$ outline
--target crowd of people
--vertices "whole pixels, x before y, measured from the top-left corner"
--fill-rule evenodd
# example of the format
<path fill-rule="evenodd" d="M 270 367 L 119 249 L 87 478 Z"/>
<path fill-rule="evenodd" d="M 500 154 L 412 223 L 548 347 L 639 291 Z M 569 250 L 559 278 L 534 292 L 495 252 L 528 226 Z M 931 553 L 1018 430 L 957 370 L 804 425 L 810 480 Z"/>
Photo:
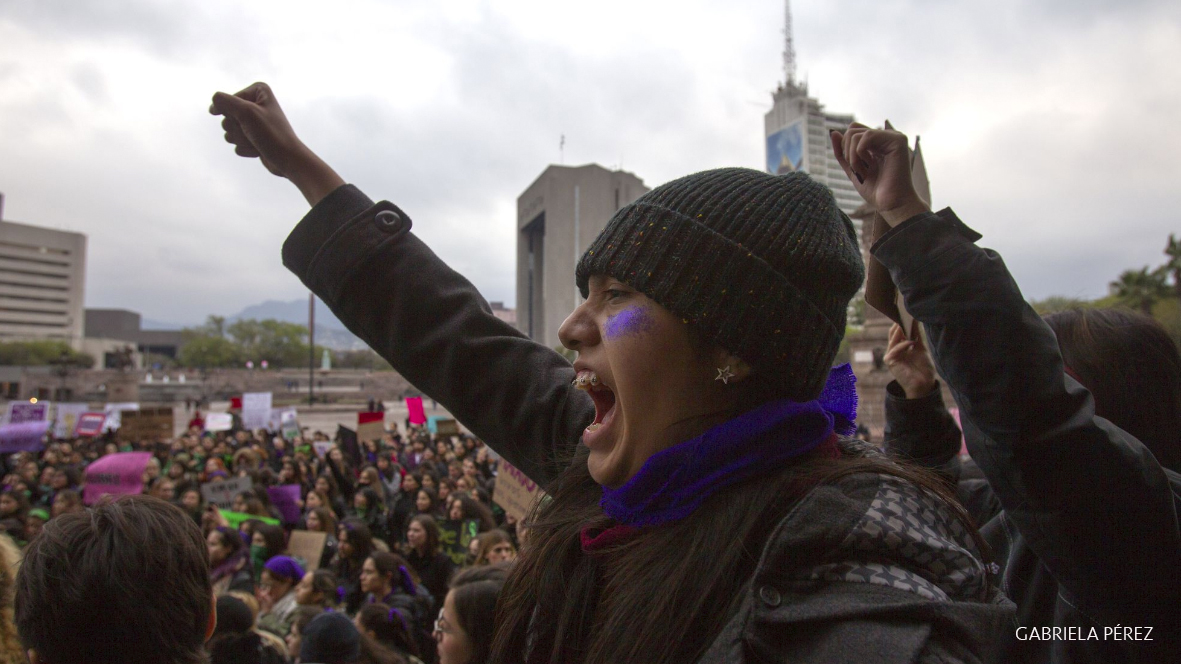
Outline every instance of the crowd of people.
<path fill-rule="evenodd" d="M 1 509 L 28 542 L 15 585 L 15 627 L 32 663 L 83 662 L 322 662 L 796 662 L 1176 662 L 1181 600 L 1178 453 L 1181 447 L 1181 354 L 1152 320 L 1121 312 L 1073 312 L 1044 320 L 1032 312 L 1001 260 L 949 209 L 933 212 L 913 189 L 906 136 L 855 124 L 829 138 L 852 185 L 890 228 L 871 249 L 918 323 L 893 329 L 884 361 L 897 380 L 886 391 L 887 440 L 883 450 L 855 438 L 857 397 L 849 367 L 831 367 L 865 271 L 856 232 L 828 190 L 800 172 L 777 176 L 735 167 L 701 172 L 663 184 L 619 209 L 579 262 L 574 279 L 583 297 L 558 332 L 575 363 L 496 318 L 476 289 L 412 234 L 410 217 L 393 202 L 372 202 L 298 139 L 268 86 L 257 83 L 234 95 L 217 93 L 212 106 L 236 151 L 295 183 L 312 207 L 283 245 L 283 262 L 401 374 L 453 413 L 476 437 L 438 441 L 412 431 L 354 448 L 343 439 L 323 457 L 266 434 L 183 438 L 160 450 L 146 493 L 87 508 L 76 505 L 75 468 L 100 450 L 58 443 L 36 460 L 20 459 Z M 546 491 L 522 522 L 512 522 L 488 500 L 489 479 L 500 471 L 485 444 Z M 303 517 L 290 527 L 326 533 L 318 562 L 293 556 L 264 487 L 299 484 Z M 232 511 L 205 508 L 190 483 L 250 476 L 256 489 L 235 496 Z M 442 551 L 440 521 L 471 524 L 467 551 Z M 942 383 L 959 406 L 959 425 L 943 406 Z"/>
<path fill-rule="evenodd" d="M 435 634 L 443 635 L 439 620 L 452 585 L 474 576 L 459 574 L 468 568 L 487 567 L 478 579 L 500 583 L 519 546 L 517 522 L 491 501 L 498 457 L 472 436 L 431 435 L 425 428 L 406 425 L 404 438 L 396 426 L 381 439 L 328 447 L 321 458 L 313 445 L 329 440 L 321 431 L 289 441 L 269 430 L 204 433 L 196 427 L 173 441 L 117 441 L 115 435 L 54 441 L 40 451 L 7 456 L 0 503 L 0 526 L 17 548 L 37 538 L 46 522 L 88 509 L 82 503 L 85 466 L 108 453 L 143 450 L 152 453 L 144 474 L 144 493 L 178 507 L 200 529 L 209 561 L 208 580 L 218 601 L 219 616 L 251 619 L 222 621 L 208 646 L 213 662 L 244 662 L 240 654 L 264 645 L 278 662 L 297 659 L 302 635 L 319 613 L 339 613 L 352 619 L 367 661 L 436 662 Z M 252 487 L 236 494 L 228 511 L 206 503 L 201 487 L 247 477 Z M 290 555 L 287 541 L 294 530 L 325 533 L 323 551 L 311 561 Z M 285 524 L 267 488 L 298 485 L 302 510 L 299 520 Z M 472 523 L 476 532 L 459 557 L 443 549 L 440 526 L 449 522 Z M 492 620 L 489 616 L 452 615 L 449 644 L 466 637 L 462 625 Z"/>

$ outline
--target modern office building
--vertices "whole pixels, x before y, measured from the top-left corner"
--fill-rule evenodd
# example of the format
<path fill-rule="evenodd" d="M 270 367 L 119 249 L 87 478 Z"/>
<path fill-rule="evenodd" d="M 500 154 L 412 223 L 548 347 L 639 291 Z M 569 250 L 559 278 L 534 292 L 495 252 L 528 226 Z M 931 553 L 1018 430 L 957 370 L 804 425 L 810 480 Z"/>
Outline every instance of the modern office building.
<path fill-rule="evenodd" d="M 0 194 L 0 341 L 35 340 L 58 340 L 68 343 L 76 350 L 81 350 L 84 328 L 84 289 L 87 239 L 85 235 L 3 220 L 3 196 Z"/>
<path fill-rule="evenodd" d="M 518 218 L 516 326 L 532 339 L 551 347 L 559 346 L 558 329 L 565 318 L 582 301 L 574 280 L 576 262 L 618 209 L 630 203 L 649 190 L 637 176 L 627 172 L 610 170 L 594 164 L 575 167 L 550 165 L 518 198 Z"/>
<path fill-rule="evenodd" d="M 833 154 L 831 146 L 830 130 L 844 131 L 854 120 L 853 114 L 838 114 L 827 111 L 817 99 L 809 96 L 807 83 L 797 80 L 790 7 L 790 3 L 786 3 L 786 40 L 784 58 L 785 79 L 772 94 L 774 107 L 765 115 L 766 167 L 768 172 L 778 174 L 795 171 L 803 171 L 832 191 L 840 208 L 847 214 L 852 215 L 864 201 L 851 184 Z"/>

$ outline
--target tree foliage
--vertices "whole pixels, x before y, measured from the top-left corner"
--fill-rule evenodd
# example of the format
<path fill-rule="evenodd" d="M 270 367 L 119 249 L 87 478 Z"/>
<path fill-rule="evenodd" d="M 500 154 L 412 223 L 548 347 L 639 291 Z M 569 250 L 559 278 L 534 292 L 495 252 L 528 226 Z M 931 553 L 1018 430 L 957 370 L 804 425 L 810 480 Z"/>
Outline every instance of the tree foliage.
<path fill-rule="evenodd" d="M 30 341 L 0 342 L 0 366 L 39 366 L 54 365 L 81 368 L 92 368 L 96 361 L 89 355 L 74 351 L 66 342 L 47 340 Z"/>
<path fill-rule="evenodd" d="M 1153 305 L 1159 300 L 1169 294 L 1169 289 L 1166 284 L 1167 272 L 1161 268 L 1151 270 L 1147 265 L 1138 270 L 1125 270 L 1116 281 L 1110 283 L 1111 291 L 1121 303 L 1131 308 L 1136 309 L 1147 315 L 1151 315 Z"/>
<path fill-rule="evenodd" d="M 179 361 L 184 366 L 202 368 L 242 367 L 248 362 L 252 362 L 259 367 L 265 360 L 270 368 L 308 367 L 309 351 L 306 326 L 270 319 L 265 320 L 243 319 L 227 325 L 224 317 L 210 316 L 204 325 L 184 330 L 186 340 L 179 353 Z M 323 350 L 317 346 L 317 358 Z"/>

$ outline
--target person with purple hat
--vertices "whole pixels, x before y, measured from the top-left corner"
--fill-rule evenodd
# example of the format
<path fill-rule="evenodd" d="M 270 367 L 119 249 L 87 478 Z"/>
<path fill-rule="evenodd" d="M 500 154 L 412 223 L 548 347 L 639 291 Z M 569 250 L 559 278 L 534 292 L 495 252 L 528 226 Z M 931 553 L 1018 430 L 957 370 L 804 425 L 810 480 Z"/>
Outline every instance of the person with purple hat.
<path fill-rule="evenodd" d="M 297 605 L 295 587 L 302 579 L 305 573 L 303 567 L 294 559 L 288 556 L 281 555 L 270 558 L 264 565 L 259 586 L 261 611 L 258 619 L 259 627 L 272 632 L 281 637 L 285 637 L 290 627 L 290 618 Z"/>

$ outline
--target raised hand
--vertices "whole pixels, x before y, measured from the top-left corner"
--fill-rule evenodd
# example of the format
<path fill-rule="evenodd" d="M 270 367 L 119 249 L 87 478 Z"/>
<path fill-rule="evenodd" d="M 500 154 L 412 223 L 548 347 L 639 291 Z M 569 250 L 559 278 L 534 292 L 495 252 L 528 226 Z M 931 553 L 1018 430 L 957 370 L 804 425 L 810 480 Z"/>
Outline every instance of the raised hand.
<path fill-rule="evenodd" d="M 936 370 L 928 353 L 921 334 L 914 334 L 914 340 L 908 340 L 901 326 L 895 323 L 890 329 L 888 347 L 884 359 L 887 368 L 903 389 L 908 399 L 915 399 L 927 396 L 935 389 L 937 383 Z"/>
<path fill-rule="evenodd" d="M 297 137 L 272 91 L 266 83 L 257 82 L 232 95 L 221 92 L 215 93 L 209 110 L 211 114 L 224 116 L 222 123 L 226 141 L 235 146 L 235 153 L 243 157 L 258 158 L 271 173 L 289 179 L 299 188 L 310 204 L 314 204 L 345 182 Z"/>
<path fill-rule="evenodd" d="M 930 210 L 913 188 L 907 137 L 898 131 L 872 129 L 854 122 L 844 134 L 833 130 L 830 135 L 835 156 L 858 193 L 881 214 L 888 224 L 894 226 L 911 217 Z"/>

